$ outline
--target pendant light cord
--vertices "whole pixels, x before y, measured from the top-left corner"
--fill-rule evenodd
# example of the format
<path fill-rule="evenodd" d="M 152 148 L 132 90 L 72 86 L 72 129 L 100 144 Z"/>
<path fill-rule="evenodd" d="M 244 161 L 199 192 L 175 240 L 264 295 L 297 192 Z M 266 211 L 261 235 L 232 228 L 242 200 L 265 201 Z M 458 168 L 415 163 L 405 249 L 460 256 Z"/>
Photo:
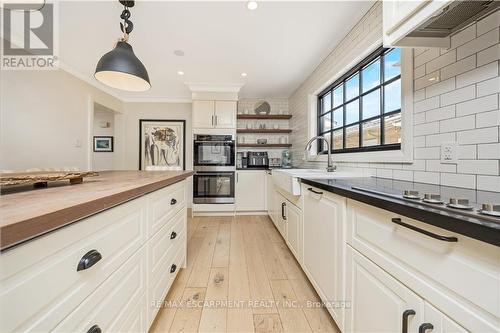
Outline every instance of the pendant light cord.
<path fill-rule="evenodd" d="M 124 22 L 120 22 L 120 28 L 124 35 L 121 41 L 127 42 L 129 37 L 129 34 L 132 32 L 133 28 L 133 22 L 129 20 L 129 19 L 131 15 L 128 5 L 124 5 L 124 9 L 121 14 L 120 17 L 123 21 Z"/>

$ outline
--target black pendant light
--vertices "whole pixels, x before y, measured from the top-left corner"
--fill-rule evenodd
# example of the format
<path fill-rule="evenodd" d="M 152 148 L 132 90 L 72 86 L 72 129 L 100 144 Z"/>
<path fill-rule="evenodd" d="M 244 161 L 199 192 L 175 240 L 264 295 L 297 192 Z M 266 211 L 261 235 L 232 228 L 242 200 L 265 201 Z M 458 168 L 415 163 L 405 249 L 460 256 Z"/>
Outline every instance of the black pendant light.
<path fill-rule="evenodd" d="M 118 1 L 125 7 L 120 17 L 124 22 L 119 24 L 124 35 L 117 43 L 113 50 L 103 55 L 97 64 L 94 76 L 99 81 L 108 86 L 119 89 L 129 91 L 145 91 L 151 88 L 149 77 L 146 68 L 142 63 L 135 55 L 132 47 L 128 42 L 128 38 L 133 29 L 133 23 L 129 20 L 130 16 L 129 8 L 134 6 L 134 1 Z"/>

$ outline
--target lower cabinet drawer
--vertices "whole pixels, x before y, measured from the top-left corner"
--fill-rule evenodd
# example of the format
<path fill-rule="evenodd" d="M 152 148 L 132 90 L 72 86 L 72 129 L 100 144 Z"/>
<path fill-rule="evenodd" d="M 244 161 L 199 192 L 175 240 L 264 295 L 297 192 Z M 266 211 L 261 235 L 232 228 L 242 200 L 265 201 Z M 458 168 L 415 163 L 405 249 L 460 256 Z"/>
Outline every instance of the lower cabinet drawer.
<path fill-rule="evenodd" d="M 46 332 L 51 330 L 74 309 L 143 245 L 146 241 L 145 200 L 140 198 L 95 215 L 27 243 L 4 252 L 0 256 L 0 312 L 2 317 L 0 321 L 0 332 L 12 332 L 29 331 Z M 88 261 L 86 265 L 79 265 L 85 257 Z"/>
<path fill-rule="evenodd" d="M 149 323 L 152 323 L 159 309 L 158 305 L 163 301 L 173 280 L 184 263 L 184 259 L 186 255 L 186 231 L 187 213 L 184 207 L 173 219 L 173 221 L 159 231 L 148 243 L 149 277 L 148 294 L 149 316 Z M 175 238 L 171 237 L 175 234 Z"/>
<path fill-rule="evenodd" d="M 146 245 L 135 254 L 109 278 L 100 286 L 75 310 L 68 316 L 55 328 L 54 332 L 97 332 L 97 327 L 103 332 L 147 332 L 148 329 L 146 307 Z"/>
<path fill-rule="evenodd" d="M 186 206 L 186 181 L 182 181 L 178 183 L 156 191 L 152 193 L 148 196 L 149 202 L 148 216 L 149 220 L 148 226 L 149 230 L 149 237 L 152 236 L 165 225 L 182 209 Z"/>
<path fill-rule="evenodd" d="M 498 247 L 482 242 L 402 216 L 351 200 L 348 200 L 347 242 L 353 247 L 435 306 L 468 330 L 480 332 L 496 331 L 500 322 L 500 257 Z M 433 238 L 423 233 L 393 222 L 393 219 L 438 235 L 457 237 L 458 242 L 449 242 Z"/>

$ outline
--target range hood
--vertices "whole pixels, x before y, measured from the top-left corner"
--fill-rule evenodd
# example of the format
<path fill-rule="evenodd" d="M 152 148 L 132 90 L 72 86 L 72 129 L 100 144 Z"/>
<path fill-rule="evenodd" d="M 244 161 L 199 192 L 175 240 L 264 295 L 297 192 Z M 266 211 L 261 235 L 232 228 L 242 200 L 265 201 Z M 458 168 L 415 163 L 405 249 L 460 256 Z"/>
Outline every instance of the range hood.
<path fill-rule="evenodd" d="M 487 1 L 475 0 L 456 0 L 445 7 L 426 21 L 416 29 L 406 36 L 411 37 L 434 37 L 436 38 L 448 36 L 456 32 L 496 10 L 500 8 L 500 1 L 491 0 Z"/>

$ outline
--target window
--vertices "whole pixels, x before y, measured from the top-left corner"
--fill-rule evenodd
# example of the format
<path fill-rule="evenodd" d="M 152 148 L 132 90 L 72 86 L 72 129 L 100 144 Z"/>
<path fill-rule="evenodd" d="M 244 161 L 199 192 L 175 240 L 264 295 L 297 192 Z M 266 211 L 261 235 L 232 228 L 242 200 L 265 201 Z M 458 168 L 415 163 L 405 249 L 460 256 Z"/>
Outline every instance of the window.
<path fill-rule="evenodd" d="M 329 140 L 332 153 L 345 153 L 381 150 L 396 150 L 401 149 L 401 49 L 387 49 L 381 47 L 366 58 L 321 93 L 318 97 L 318 134 Z M 318 154 L 326 154 L 326 145 L 322 142 L 318 148 Z"/>

